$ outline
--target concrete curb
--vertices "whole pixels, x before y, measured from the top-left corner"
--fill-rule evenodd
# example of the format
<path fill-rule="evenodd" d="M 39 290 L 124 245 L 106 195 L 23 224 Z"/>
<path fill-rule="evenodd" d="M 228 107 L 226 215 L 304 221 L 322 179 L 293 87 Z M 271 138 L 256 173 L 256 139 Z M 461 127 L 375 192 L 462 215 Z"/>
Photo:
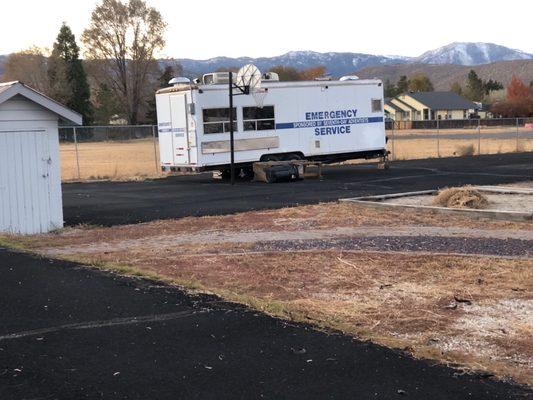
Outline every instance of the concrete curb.
<path fill-rule="evenodd" d="M 468 209 L 456 209 L 444 207 L 434 206 L 411 205 L 390 203 L 383 203 L 383 200 L 390 199 L 413 196 L 435 194 L 439 190 L 427 190 L 423 191 L 396 193 L 392 194 L 338 199 L 342 202 L 351 202 L 373 208 L 410 209 L 422 209 L 434 211 L 439 213 L 455 215 L 465 215 L 478 218 L 489 218 L 501 220 L 528 221 L 533 221 L 533 212 L 505 211 Z M 528 189 L 500 188 L 496 188 L 479 186 L 473 188 L 484 192 L 488 192 L 506 194 L 529 194 L 533 195 L 533 190 Z"/>

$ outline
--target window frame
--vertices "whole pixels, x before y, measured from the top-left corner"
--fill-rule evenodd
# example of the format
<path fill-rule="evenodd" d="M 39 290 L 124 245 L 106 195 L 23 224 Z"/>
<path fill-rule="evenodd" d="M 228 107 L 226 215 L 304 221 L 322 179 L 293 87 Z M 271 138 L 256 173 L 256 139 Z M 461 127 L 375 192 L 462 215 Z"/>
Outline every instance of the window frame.
<path fill-rule="evenodd" d="M 383 112 L 383 102 L 381 98 L 372 98 L 371 101 L 371 111 L 372 113 Z M 379 101 L 379 109 L 377 109 L 374 107 L 376 103 Z"/>
<path fill-rule="evenodd" d="M 227 119 L 216 121 L 210 121 L 206 122 L 205 113 L 206 111 L 215 110 L 224 110 L 228 111 L 230 109 L 226 107 L 214 107 L 210 108 L 202 108 L 202 127 L 204 135 L 219 134 L 224 134 L 230 132 L 229 125 L 230 121 L 229 120 L 229 112 L 227 118 Z M 206 125 L 211 126 L 218 125 L 222 125 L 222 131 L 214 132 L 207 132 L 205 128 Z M 234 132 L 238 132 L 238 123 L 237 108 L 233 106 L 234 118 Z M 225 116 L 222 118 L 226 118 Z"/>
<path fill-rule="evenodd" d="M 243 132 L 255 132 L 272 130 L 276 130 L 276 118 L 275 105 L 266 105 L 261 108 L 256 106 L 242 106 L 243 120 Z M 264 109 L 268 107 L 272 107 L 272 118 L 263 118 L 245 119 L 245 109 Z M 264 122 L 267 121 L 272 121 L 273 127 L 270 129 L 258 129 L 258 122 Z M 256 129 L 247 129 L 246 124 L 248 123 L 253 123 L 255 128 Z"/>

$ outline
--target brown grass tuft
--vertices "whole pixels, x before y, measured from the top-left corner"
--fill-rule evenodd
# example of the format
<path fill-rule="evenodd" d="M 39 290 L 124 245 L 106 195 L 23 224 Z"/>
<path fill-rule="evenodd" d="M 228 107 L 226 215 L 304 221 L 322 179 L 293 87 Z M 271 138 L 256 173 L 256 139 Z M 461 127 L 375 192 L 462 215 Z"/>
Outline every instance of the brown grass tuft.
<path fill-rule="evenodd" d="M 461 188 L 446 188 L 440 191 L 433 201 L 433 204 L 442 207 L 457 208 L 480 209 L 486 208 L 488 204 L 488 199 L 478 191 L 469 187 L 463 187 Z"/>

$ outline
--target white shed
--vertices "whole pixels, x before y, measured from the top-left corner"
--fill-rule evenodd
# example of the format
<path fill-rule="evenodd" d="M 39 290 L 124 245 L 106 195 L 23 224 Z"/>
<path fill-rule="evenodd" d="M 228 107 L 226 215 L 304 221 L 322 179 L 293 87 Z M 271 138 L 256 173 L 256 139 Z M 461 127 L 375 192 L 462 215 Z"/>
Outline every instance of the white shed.
<path fill-rule="evenodd" d="M 63 220 L 58 127 L 60 122 L 71 124 L 82 125 L 82 116 L 20 82 L 0 83 L 0 232 L 28 234 L 48 232 L 63 226 Z"/>

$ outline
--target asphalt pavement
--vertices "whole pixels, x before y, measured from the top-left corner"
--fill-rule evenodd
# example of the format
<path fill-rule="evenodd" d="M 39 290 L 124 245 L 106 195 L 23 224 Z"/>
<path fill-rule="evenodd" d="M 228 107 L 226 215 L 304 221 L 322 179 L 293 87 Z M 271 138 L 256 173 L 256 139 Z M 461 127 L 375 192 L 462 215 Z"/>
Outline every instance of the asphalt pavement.
<path fill-rule="evenodd" d="M 483 400 L 525 398 L 530 394 L 525 388 L 481 376 L 462 374 L 455 370 L 423 360 L 416 360 L 399 352 L 330 332 L 319 332 L 306 325 L 286 322 L 210 296 L 189 296 L 176 288 L 145 280 L 116 276 L 68 262 L 46 259 L 0 249 L 0 400 L 41 399 L 218 399 L 358 399 Z"/>
<path fill-rule="evenodd" d="M 375 165 L 349 165 L 329 166 L 324 169 L 324 178 L 321 182 L 313 179 L 289 183 L 267 184 L 259 182 L 240 181 L 234 187 L 223 181 L 213 179 L 210 173 L 187 176 L 175 176 L 159 179 L 136 182 L 113 182 L 69 183 L 63 185 L 64 216 L 67 225 L 90 224 L 107 226 L 189 216 L 218 215 L 245 211 L 276 208 L 338 200 L 340 198 L 420 190 L 426 190 L 466 184 L 492 185 L 533 179 L 533 152 L 479 156 L 402 161 L 393 162 L 389 170 L 378 170 Z"/>

